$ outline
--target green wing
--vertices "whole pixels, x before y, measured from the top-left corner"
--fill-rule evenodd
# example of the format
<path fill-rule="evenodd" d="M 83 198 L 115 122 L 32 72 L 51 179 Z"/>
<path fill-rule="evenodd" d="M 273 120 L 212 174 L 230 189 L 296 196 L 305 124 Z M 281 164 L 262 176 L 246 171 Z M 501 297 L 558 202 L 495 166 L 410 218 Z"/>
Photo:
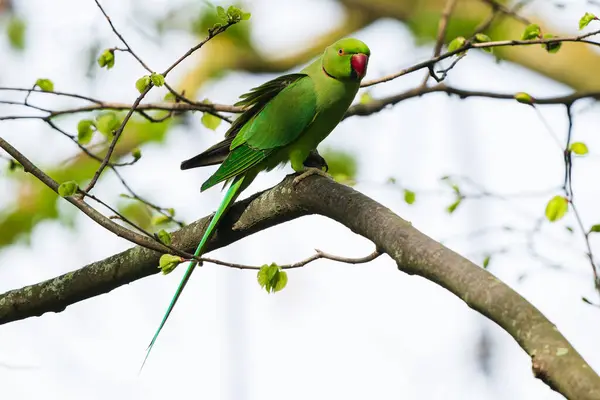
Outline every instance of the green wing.
<path fill-rule="evenodd" d="M 316 95 L 312 81 L 307 75 L 299 74 L 292 75 L 302 75 L 273 95 L 274 90 L 280 87 L 282 82 L 274 83 L 276 80 L 268 82 L 249 93 L 242 96 L 243 100 L 238 105 L 255 104 L 249 111 L 254 111 L 254 107 L 263 106 L 248 117 L 244 114 L 237 120 L 244 119 L 238 125 L 232 126 L 228 135 L 236 135 L 230 146 L 230 153 L 218 169 L 202 186 L 202 191 L 241 174 L 256 166 L 266 159 L 278 149 L 295 141 L 314 119 L 316 112 Z M 277 79 L 287 79 L 286 76 Z"/>
<path fill-rule="evenodd" d="M 217 164 L 221 164 L 227 157 L 231 151 L 231 145 L 236 136 L 242 128 L 249 121 L 259 112 L 264 108 L 267 103 L 288 86 L 300 79 L 308 76 L 302 73 L 296 73 L 281 76 L 265 83 L 259 87 L 253 88 L 250 92 L 240 96 L 241 100 L 234 105 L 247 108 L 232 124 L 226 133 L 224 140 L 207 149 L 202 153 L 182 162 L 181 169 L 187 169 Z"/>
<path fill-rule="evenodd" d="M 236 106 L 249 107 L 240 117 L 235 120 L 228 131 L 226 132 L 225 137 L 235 136 L 246 123 L 260 111 L 264 108 L 266 104 L 278 94 L 292 84 L 299 80 L 309 75 L 302 73 L 295 73 L 281 76 L 265 83 L 240 96 L 241 100 L 234 104 Z"/>

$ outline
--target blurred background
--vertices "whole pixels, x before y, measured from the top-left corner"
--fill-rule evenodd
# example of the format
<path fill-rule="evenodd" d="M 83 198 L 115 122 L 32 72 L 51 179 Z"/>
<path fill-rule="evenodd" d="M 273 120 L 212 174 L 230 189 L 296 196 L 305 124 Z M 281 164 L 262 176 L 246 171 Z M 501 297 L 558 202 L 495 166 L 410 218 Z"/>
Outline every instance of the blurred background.
<path fill-rule="evenodd" d="M 166 398 L 273 399 L 337 398 L 352 399 L 562 399 L 531 374 L 529 358 L 510 336 L 445 290 L 424 279 L 400 273 L 389 257 L 383 256 L 368 264 L 354 266 L 322 260 L 288 272 L 289 282 L 283 291 L 268 295 L 256 282 L 256 273 L 207 265 L 194 274 L 141 374 L 137 375 L 147 346 L 183 273 L 182 268 L 167 276 L 156 275 L 74 305 L 63 312 L 11 323 L 0 327 L 0 388 L 10 399 L 162 399 Z M 345 119 L 320 148 L 337 178 L 392 209 L 423 232 L 483 266 L 527 298 L 550 319 L 597 372 L 600 368 L 600 309 L 581 300 L 600 303 L 582 235 L 571 212 L 555 224 L 543 219 L 547 201 L 561 192 L 564 175 L 563 152 L 568 123 L 564 105 L 529 107 L 512 100 L 462 99 L 439 93 L 407 100 L 372 115 Z M 376 79 L 431 57 L 444 0 L 249 0 L 236 4 L 253 15 L 180 64 L 167 81 L 191 98 L 232 105 L 240 94 L 278 75 L 300 69 L 337 38 L 350 35 L 366 42 L 372 51 L 367 79 Z M 146 73 L 129 54 L 117 52 L 114 69 L 99 69 L 96 60 L 104 49 L 121 45 L 93 1 L 0 0 L 0 87 L 30 88 L 39 77 L 53 80 L 55 90 L 77 93 L 108 101 L 132 103 L 138 95 L 134 82 Z M 12 164 L 6 154 L 0 153 L 0 293 L 59 275 L 131 247 L 129 243 L 104 230 Z M 218 189 L 199 194 L 199 186 L 215 169 L 179 170 L 180 162 L 219 141 L 229 125 L 222 122 L 214 131 L 202 123 L 202 113 L 187 113 L 157 124 L 134 117 L 115 151 L 122 161 L 130 161 L 133 148 L 141 149 L 141 160 L 118 170 L 137 194 L 164 209 L 172 208 L 178 221 L 191 222 L 214 211 L 222 197 Z M 497 48 L 493 54 L 472 50 L 451 70 L 445 83 L 456 88 L 506 93 L 527 92 L 536 98 L 600 89 L 600 54 L 590 46 L 568 42 L 554 55 L 537 46 Z M 215 21 L 214 6 L 199 0 L 103 0 L 102 5 L 135 52 L 154 70 L 163 70 L 199 41 Z M 369 255 L 374 245 L 334 222 L 314 215 L 266 230 L 209 255 L 217 259 L 255 265 L 296 262 L 313 254 L 315 248 L 346 257 Z M 98 165 L 68 139 L 38 119 L 0 121 L 0 135 L 57 180 L 89 181 Z M 600 222 L 600 148 L 598 104 L 588 99 L 575 104 L 573 140 L 586 143 L 591 153 L 573 160 L 573 195 L 586 229 Z M 600 7 L 590 0 L 540 1 L 523 1 L 519 13 L 555 35 L 578 35 L 578 21 L 586 11 L 600 13 Z M 148 229 L 176 229 L 177 225 L 143 203 L 119 195 L 127 192 L 113 172 L 106 170 L 94 193 Z M 447 30 L 447 41 L 459 35 L 467 36 L 493 12 L 487 0 L 459 0 Z M 356 103 L 396 94 L 420 85 L 424 70 L 360 91 Z M 500 15 L 485 33 L 494 40 L 519 39 L 526 25 L 517 19 Z M 28 101 L 45 108 L 64 109 L 84 104 L 80 100 L 34 93 Z M 279 183 L 290 167 L 259 176 L 244 196 Z M 55 122 L 63 130 L 76 135 L 78 120 L 98 113 L 61 116 Z M 0 104 L 0 116 L 37 114 L 28 108 Z M 23 94 L 0 90 L 2 101 L 23 101 Z M 107 142 L 97 133 L 88 147 L 101 152 Z M 162 102 L 167 90 L 156 87 L 146 100 Z M 592 250 L 600 253 L 599 240 L 590 235 Z"/>

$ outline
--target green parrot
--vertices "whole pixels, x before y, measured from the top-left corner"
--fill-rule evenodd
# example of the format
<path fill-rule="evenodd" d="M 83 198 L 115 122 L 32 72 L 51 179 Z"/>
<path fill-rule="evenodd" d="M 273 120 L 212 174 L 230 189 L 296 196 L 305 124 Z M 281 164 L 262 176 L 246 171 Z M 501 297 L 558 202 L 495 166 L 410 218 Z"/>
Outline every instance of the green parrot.
<path fill-rule="evenodd" d="M 181 170 L 219 164 L 219 168 L 201 187 L 201 192 L 223 182 L 231 184 L 215 214 L 212 218 L 194 254 L 198 257 L 203 254 L 205 245 L 228 208 L 261 171 L 269 171 L 289 160 L 293 169 L 301 174 L 294 179 L 294 185 L 311 174 L 326 174 L 320 169 L 313 166 L 326 164 L 316 151 L 318 144 L 329 135 L 341 120 L 352 102 L 366 73 L 370 50 L 366 44 L 357 39 L 347 38 L 338 41 L 326 48 L 323 54 L 299 73 L 285 75 L 271 80 L 241 96 L 236 106 L 243 106 L 246 110 L 232 123 L 223 140 L 195 157 L 182 162 Z M 192 259 L 147 350 L 146 359 L 197 264 Z"/>

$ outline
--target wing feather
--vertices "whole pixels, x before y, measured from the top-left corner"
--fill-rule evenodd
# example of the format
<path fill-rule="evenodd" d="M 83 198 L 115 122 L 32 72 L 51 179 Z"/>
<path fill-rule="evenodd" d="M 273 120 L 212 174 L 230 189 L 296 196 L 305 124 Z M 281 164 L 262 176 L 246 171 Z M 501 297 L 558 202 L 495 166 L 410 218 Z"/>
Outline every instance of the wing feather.
<path fill-rule="evenodd" d="M 316 95 L 312 79 L 306 75 L 295 79 L 276 94 L 271 96 L 269 101 L 264 104 L 261 109 L 248 118 L 240 117 L 245 119 L 244 123 L 240 124 L 230 147 L 230 152 L 219 168 L 202 186 L 203 191 L 219 183 L 240 175 L 263 162 L 278 149 L 290 144 L 298 138 L 312 122 L 317 114 L 316 107 Z M 271 85 L 276 85 L 268 82 L 246 95 L 242 102 L 261 101 L 272 94 Z M 252 106 L 251 111 L 262 103 L 259 102 Z"/>

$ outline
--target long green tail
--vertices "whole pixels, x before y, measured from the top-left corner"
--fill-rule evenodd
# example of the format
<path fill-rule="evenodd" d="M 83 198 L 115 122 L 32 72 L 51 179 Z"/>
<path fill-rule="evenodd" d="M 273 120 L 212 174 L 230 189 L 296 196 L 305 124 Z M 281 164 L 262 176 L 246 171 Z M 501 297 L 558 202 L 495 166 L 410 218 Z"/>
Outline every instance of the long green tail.
<path fill-rule="evenodd" d="M 234 179 L 224 198 L 210 222 L 194 254 L 197 258 L 202 255 L 206 243 L 211 236 L 215 228 L 229 207 L 239 195 L 250 183 L 253 179 L 246 176 L 239 176 Z M 189 265 L 175 293 L 159 326 L 154 336 L 147 349 L 147 352 L 140 370 L 141 371 L 156 341 L 158 336 L 165 324 L 189 279 L 197 264 L 197 260 L 192 260 Z"/>

